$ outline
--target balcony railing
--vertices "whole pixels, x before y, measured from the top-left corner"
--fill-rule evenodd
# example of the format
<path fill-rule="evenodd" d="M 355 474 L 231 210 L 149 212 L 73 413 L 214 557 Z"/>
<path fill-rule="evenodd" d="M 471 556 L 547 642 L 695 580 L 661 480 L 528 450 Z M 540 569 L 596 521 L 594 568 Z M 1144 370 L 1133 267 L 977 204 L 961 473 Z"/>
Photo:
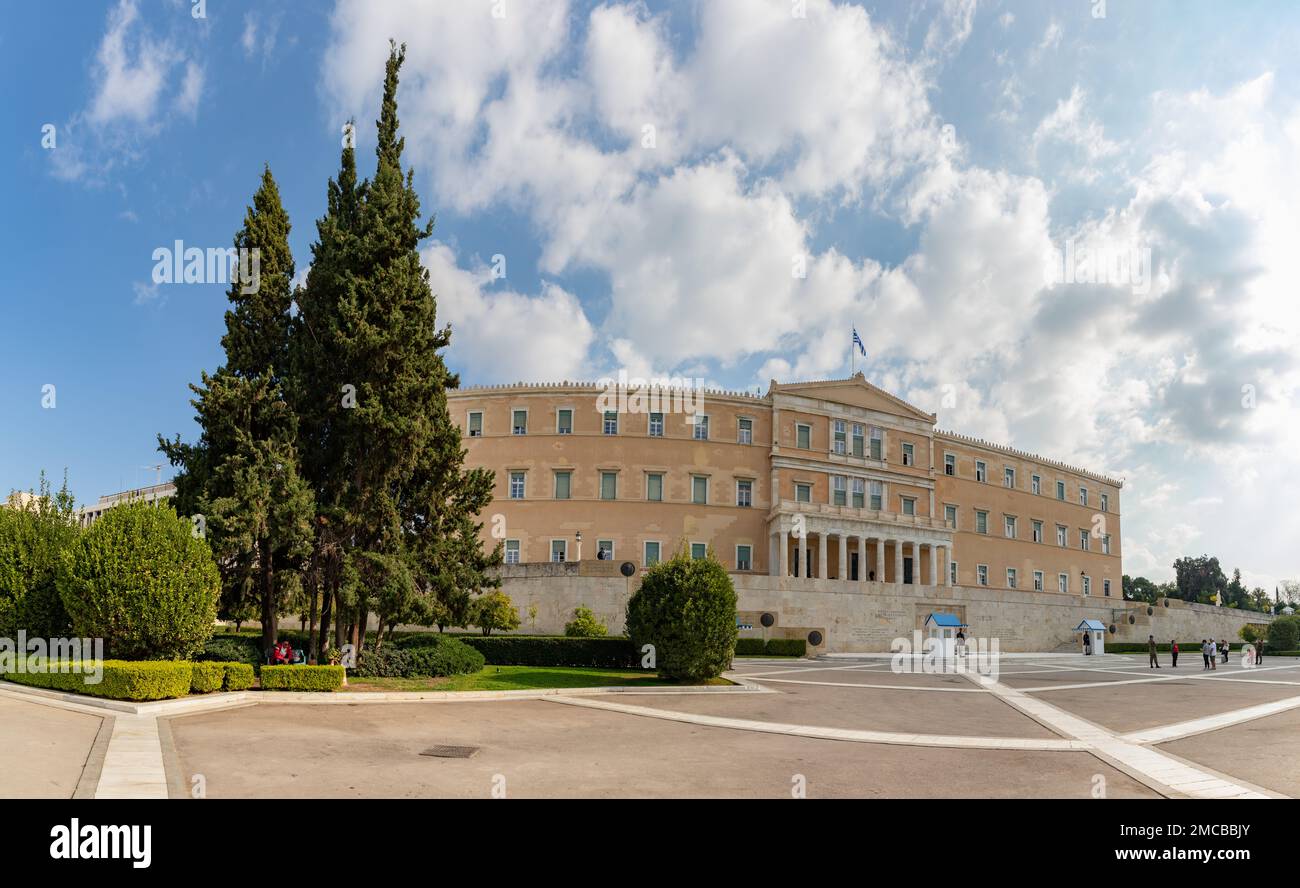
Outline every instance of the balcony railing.
<path fill-rule="evenodd" d="M 918 515 L 908 515 L 880 510 L 822 503 L 812 503 L 782 499 L 773 512 L 796 513 L 812 516 L 835 517 L 863 521 L 872 521 L 920 528 L 946 530 L 950 529 L 943 518 Z"/>

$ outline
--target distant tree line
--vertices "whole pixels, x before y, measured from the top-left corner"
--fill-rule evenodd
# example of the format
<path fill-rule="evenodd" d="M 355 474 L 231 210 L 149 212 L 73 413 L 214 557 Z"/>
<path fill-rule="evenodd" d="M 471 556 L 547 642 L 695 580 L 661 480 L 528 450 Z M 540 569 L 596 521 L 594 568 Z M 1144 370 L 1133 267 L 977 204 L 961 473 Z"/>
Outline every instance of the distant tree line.
<path fill-rule="evenodd" d="M 1249 590 L 1242 581 L 1240 569 L 1235 569 L 1230 580 L 1224 573 L 1217 557 L 1202 555 L 1198 557 L 1186 556 L 1174 561 L 1175 579 L 1167 582 L 1156 583 L 1144 577 L 1122 576 L 1122 590 L 1126 599 L 1153 603 L 1163 596 L 1201 604 L 1220 604 L 1225 607 L 1268 613 L 1279 611 L 1283 607 L 1300 603 L 1300 582 L 1284 580 L 1272 594 L 1260 586 Z"/>

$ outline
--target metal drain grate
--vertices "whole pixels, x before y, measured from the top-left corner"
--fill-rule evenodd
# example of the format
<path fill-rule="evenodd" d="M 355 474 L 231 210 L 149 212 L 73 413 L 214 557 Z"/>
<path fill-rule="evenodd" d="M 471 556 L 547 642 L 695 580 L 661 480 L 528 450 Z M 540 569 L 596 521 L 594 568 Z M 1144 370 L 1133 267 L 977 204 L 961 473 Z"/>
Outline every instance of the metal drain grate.
<path fill-rule="evenodd" d="M 418 754 L 424 756 L 448 758 L 471 758 L 479 751 L 479 747 L 469 746 L 438 745 L 429 748 Z"/>

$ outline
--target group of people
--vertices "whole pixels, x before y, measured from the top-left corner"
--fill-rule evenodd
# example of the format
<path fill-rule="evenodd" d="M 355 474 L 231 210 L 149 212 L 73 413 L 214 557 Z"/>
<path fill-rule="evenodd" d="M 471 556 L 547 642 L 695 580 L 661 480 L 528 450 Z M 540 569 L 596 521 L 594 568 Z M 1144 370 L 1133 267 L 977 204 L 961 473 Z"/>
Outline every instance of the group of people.
<path fill-rule="evenodd" d="M 1230 647 L 1227 640 L 1202 639 L 1201 648 L 1204 663 L 1203 670 L 1217 670 L 1218 659 L 1221 654 L 1223 664 L 1228 664 Z M 1149 668 L 1160 668 L 1157 655 L 1157 644 L 1152 635 L 1148 636 Z M 1170 647 L 1172 667 L 1176 668 L 1178 664 L 1179 648 L 1176 641 L 1171 640 Z M 1257 663 L 1259 655 L 1257 651 L 1256 658 Z"/>

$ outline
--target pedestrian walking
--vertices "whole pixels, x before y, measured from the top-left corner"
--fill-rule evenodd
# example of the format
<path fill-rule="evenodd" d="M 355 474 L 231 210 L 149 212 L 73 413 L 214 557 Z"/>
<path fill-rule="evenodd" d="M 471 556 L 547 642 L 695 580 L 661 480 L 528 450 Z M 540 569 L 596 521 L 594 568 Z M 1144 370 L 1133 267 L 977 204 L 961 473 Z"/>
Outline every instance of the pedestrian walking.
<path fill-rule="evenodd" d="M 1210 665 L 1209 649 L 1209 645 L 1206 639 L 1202 639 L 1201 646 L 1201 650 L 1203 657 L 1203 671 L 1208 670 Z"/>
<path fill-rule="evenodd" d="M 1149 635 L 1148 641 L 1149 663 L 1149 668 L 1160 668 L 1157 656 L 1157 647 L 1153 635 Z"/>
<path fill-rule="evenodd" d="M 1229 664 L 1229 658 L 1230 646 L 1226 639 L 1221 641 L 1221 649 L 1223 657 L 1223 664 Z"/>
<path fill-rule="evenodd" d="M 1171 649 L 1172 667 L 1177 668 L 1179 649 L 1175 640 L 1171 640 Z"/>
<path fill-rule="evenodd" d="M 1217 670 L 1217 663 L 1218 657 L 1217 644 L 1214 639 L 1209 639 L 1209 658 L 1210 668 L 1213 672 Z"/>

